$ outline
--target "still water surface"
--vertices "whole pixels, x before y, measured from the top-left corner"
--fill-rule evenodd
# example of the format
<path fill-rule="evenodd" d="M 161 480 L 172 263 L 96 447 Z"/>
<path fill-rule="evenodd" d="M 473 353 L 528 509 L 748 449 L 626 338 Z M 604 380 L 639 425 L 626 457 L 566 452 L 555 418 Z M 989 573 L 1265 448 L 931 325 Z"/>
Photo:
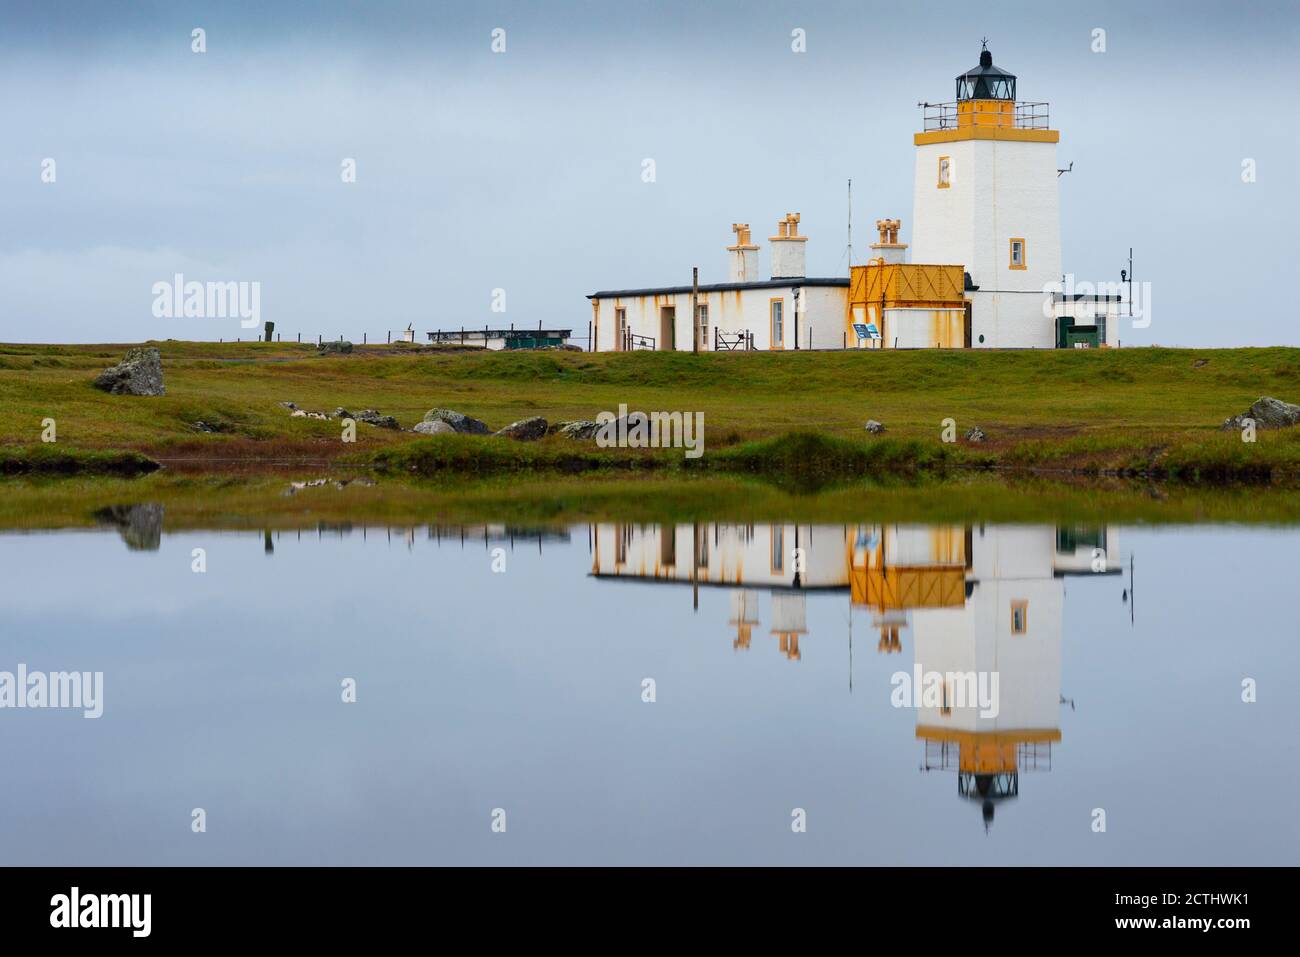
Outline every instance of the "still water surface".
<path fill-rule="evenodd" d="M 168 532 L 161 512 L 118 516 L 120 529 L 0 536 L 0 670 L 103 671 L 104 715 L 95 721 L 74 710 L 0 710 L 0 761 L 6 772 L 0 856 L 5 864 L 1295 864 L 1300 857 L 1293 688 L 1300 656 L 1295 608 L 1300 530 L 1256 528 L 729 524 L 335 528 L 272 532 Z M 997 715 L 960 705 L 946 679 L 929 707 L 896 707 L 896 673 L 998 674 Z M 205 810 L 207 832 L 191 831 L 192 809 Z M 1243 679 L 1257 682 L 1256 702 L 1243 703 Z M 195 549 L 206 550 L 206 573 L 193 572 Z M 342 701 L 347 678 L 356 681 L 356 703 Z M 505 833 L 493 832 L 494 809 L 504 810 Z M 807 832 L 791 829 L 801 808 Z"/>

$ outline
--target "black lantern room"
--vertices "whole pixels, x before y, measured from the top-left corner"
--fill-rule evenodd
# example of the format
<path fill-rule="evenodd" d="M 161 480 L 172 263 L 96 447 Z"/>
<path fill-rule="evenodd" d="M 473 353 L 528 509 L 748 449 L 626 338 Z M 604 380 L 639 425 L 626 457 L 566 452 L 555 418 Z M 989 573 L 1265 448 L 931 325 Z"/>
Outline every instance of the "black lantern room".
<path fill-rule="evenodd" d="M 958 101 L 979 100 L 1001 100 L 1014 101 L 1016 97 L 1016 76 L 993 65 L 991 54 L 985 46 L 980 55 L 980 61 L 978 66 L 956 77 L 956 97 Z"/>

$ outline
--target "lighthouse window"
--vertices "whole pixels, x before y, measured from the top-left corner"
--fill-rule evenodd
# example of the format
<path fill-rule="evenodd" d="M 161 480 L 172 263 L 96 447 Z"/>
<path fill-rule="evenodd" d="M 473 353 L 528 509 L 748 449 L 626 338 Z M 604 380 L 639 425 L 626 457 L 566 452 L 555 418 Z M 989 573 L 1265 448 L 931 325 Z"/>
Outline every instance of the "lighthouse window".
<path fill-rule="evenodd" d="M 941 156 L 939 159 L 937 188 L 949 188 L 950 184 L 951 164 L 950 156 Z"/>
<path fill-rule="evenodd" d="M 783 299 L 775 298 L 770 300 L 770 320 L 771 326 L 770 330 L 771 338 L 770 349 L 782 349 L 784 340 Z"/>
<path fill-rule="evenodd" d="M 1021 238 L 1012 238 L 1010 241 L 1010 257 L 1009 268 L 1014 269 L 1026 269 L 1026 258 L 1025 241 Z"/>
<path fill-rule="evenodd" d="M 1027 633 L 1027 601 L 1021 600 L 1011 602 L 1011 630 L 1013 634 L 1023 634 Z"/>

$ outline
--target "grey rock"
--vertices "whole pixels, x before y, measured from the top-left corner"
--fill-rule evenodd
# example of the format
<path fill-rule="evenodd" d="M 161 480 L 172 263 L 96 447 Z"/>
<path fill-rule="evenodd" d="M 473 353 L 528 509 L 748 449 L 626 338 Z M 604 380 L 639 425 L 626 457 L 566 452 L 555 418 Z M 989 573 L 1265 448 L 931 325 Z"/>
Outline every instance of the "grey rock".
<path fill-rule="evenodd" d="M 966 440 L 973 443 L 980 443 L 986 441 L 988 437 L 986 433 L 978 426 L 974 426 L 965 433 Z"/>
<path fill-rule="evenodd" d="M 400 425 L 394 416 L 381 414 L 377 410 L 365 409 L 351 417 L 358 421 L 363 422 L 375 427 L 396 430 L 400 430 Z"/>
<path fill-rule="evenodd" d="M 141 347 L 128 350 L 122 362 L 101 372 L 94 381 L 95 387 L 116 395 L 165 396 L 160 351 L 155 347 Z"/>
<path fill-rule="evenodd" d="M 278 404 L 282 407 L 287 409 L 291 411 L 297 410 L 297 404 L 291 401 L 282 401 Z"/>
<path fill-rule="evenodd" d="M 418 423 L 413 427 L 412 431 L 426 435 L 451 434 L 456 434 L 456 430 L 449 424 L 442 420 L 433 420 L 431 421 L 422 421 Z"/>
<path fill-rule="evenodd" d="M 328 421 L 332 417 L 325 413 L 310 411 L 300 409 L 296 409 L 291 413 L 291 417 L 303 417 L 320 420 Z"/>
<path fill-rule="evenodd" d="M 350 354 L 353 350 L 353 343 L 346 340 L 339 341 L 323 341 L 318 347 L 318 354 Z"/>
<path fill-rule="evenodd" d="M 451 426 L 456 432 L 466 434 L 488 435 L 492 432 L 485 423 L 456 411 L 447 409 L 436 408 L 427 412 L 423 418 L 424 422 L 442 421 Z"/>
<path fill-rule="evenodd" d="M 547 421 L 540 417 L 530 417 L 510 424 L 494 434 L 498 437 L 504 437 L 524 441 L 535 441 L 545 436 L 547 431 Z"/>
<path fill-rule="evenodd" d="M 1244 420 L 1249 419 L 1254 421 L 1256 428 L 1264 429 L 1285 428 L 1300 425 L 1300 406 L 1266 396 L 1258 398 L 1244 413 L 1230 417 L 1221 425 L 1221 431 L 1240 430 L 1244 425 Z"/>
<path fill-rule="evenodd" d="M 590 420 L 578 420 L 567 422 L 558 423 L 550 428 L 550 432 L 575 440 L 593 440 L 600 428 L 599 424 Z"/>
<path fill-rule="evenodd" d="M 194 423 L 195 430 L 207 433 L 216 433 L 224 431 L 224 426 L 219 423 L 210 423 L 203 420 L 199 420 Z"/>
<path fill-rule="evenodd" d="M 650 416 L 643 412 L 630 412 L 625 416 L 611 420 L 609 424 L 609 430 L 607 434 L 612 440 L 620 436 L 627 437 L 633 429 L 639 429 L 644 425 L 648 437 L 651 424 Z M 605 425 L 597 425 L 597 432 L 605 429 Z"/>
<path fill-rule="evenodd" d="M 865 429 L 868 433 L 879 434 L 886 432 L 885 426 L 881 423 L 875 420 L 868 420 L 865 425 Z"/>

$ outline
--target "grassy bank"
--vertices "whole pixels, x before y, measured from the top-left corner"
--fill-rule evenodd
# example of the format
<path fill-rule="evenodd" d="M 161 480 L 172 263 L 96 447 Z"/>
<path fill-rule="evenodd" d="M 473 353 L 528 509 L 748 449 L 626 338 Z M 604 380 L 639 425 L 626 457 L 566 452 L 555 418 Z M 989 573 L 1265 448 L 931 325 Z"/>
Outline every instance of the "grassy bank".
<path fill-rule="evenodd" d="M 0 450 L 0 475 L 44 475 L 61 476 L 86 475 L 130 477 L 147 474 L 160 468 L 158 463 L 135 451 L 76 449 L 60 448 L 51 444 L 12 446 Z"/>
<path fill-rule="evenodd" d="M 127 346 L 0 346 L 0 442 L 34 448 L 46 417 L 57 421 L 58 448 L 75 452 L 134 450 L 175 468 L 293 466 L 370 458 L 382 468 L 470 472 L 688 467 L 675 455 L 615 450 L 553 437 L 528 448 L 495 449 L 454 441 L 441 451 L 413 434 L 357 425 L 357 445 L 344 445 L 337 422 L 289 417 L 282 400 L 313 410 L 376 408 L 409 428 L 432 407 L 455 408 L 497 427 L 536 414 L 553 421 L 592 418 L 601 410 L 676 410 L 705 413 L 706 441 L 702 468 L 799 475 L 809 469 L 835 479 L 854 468 L 921 472 L 971 466 L 1139 474 L 1199 481 L 1288 479 L 1300 474 L 1300 429 L 1261 433 L 1252 445 L 1216 428 L 1263 393 L 1300 402 L 1300 349 L 1176 350 L 1169 349 L 717 354 L 636 353 L 630 354 L 437 352 L 415 347 L 361 346 L 350 356 L 318 357 L 310 344 L 160 342 L 168 395 L 151 399 L 106 395 L 89 384 L 99 370 L 120 359 Z M 845 444 L 815 446 L 802 439 L 762 442 L 797 433 L 813 433 Z M 887 424 L 886 437 L 865 438 L 862 424 L 871 417 Z M 954 419 L 959 442 L 940 443 L 941 422 Z M 978 424 L 990 440 L 971 446 L 959 437 Z M 813 453 L 830 456 L 831 465 L 809 464 Z"/>

